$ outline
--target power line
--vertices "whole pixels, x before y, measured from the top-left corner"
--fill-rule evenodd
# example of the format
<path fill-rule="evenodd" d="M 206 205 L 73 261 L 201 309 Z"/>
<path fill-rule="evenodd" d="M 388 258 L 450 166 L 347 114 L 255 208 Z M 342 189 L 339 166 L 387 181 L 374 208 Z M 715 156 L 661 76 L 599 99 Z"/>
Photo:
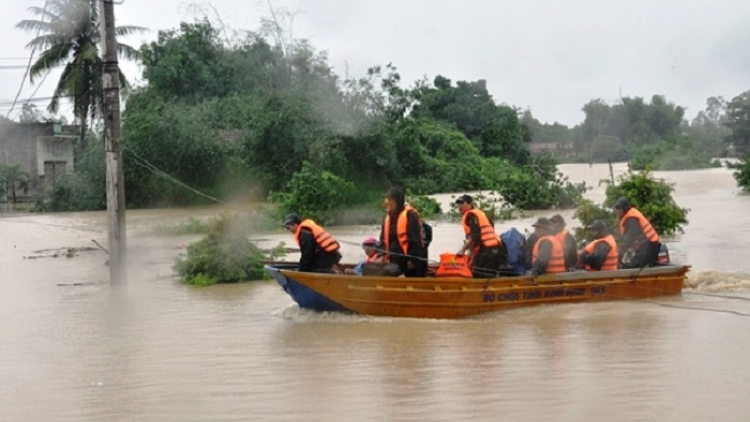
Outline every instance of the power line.
<path fill-rule="evenodd" d="M 198 195 L 204 197 L 222 205 L 229 206 L 229 204 L 209 195 L 203 193 L 168 174 L 162 171 L 132 150 L 126 147 L 123 147 L 124 150 L 132 154 L 135 163 L 140 166 L 149 170 L 158 176 L 177 185 L 189 190 Z"/>
<path fill-rule="evenodd" d="M 6 114 L 6 119 L 8 117 L 15 107 L 15 103 L 22 92 L 25 81 L 28 76 L 29 72 L 36 48 L 36 45 L 34 45 L 30 54 L 26 70 L 23 77 L 17 93 L 13 104 L 10 109 Z M 41 22 L 43 22 L 47 7 L 48 3 L 48 0 L 45 0 L 42 13 Z M 41 32 L 41 25 L 37 31 L 36 39 L 38 38 Z"/>

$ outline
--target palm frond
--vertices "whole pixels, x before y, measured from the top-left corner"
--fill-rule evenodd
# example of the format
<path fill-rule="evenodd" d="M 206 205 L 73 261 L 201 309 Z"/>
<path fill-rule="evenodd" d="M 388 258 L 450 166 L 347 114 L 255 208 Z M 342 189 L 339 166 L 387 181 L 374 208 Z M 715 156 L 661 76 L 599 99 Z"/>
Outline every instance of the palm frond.
<path fill-rule="evenodd" d="M 40 17 L 40 19 L 45 19 L 51 22 L 55 22 L 61 20 L 60 13 L 55 13 L 49 3 L 52 2 L 48 2 L 46 9 L 41 7 L 35 6 L 29 7 L 28 11 L 35 15 Z"/>
<path fill-rule="evenodd" d="M 72 47 L 69 43 L 54 45 L 42 53 L 42 54 L 32 66 L 29 71 L 30 82 L 34 83 L 34 78 L 54 67 L 60 65 L 67 59 Z"/>
<path fill-rule="evenodd" d="M 51 33 L 49 34 L 41 35 L 31 40 L 25 47 L 38 50 L 45 50 L 60 44 L 67 43 L 70 41 L 66 38 L 57 34 Z"/>
<path fill-rule="evenodd" d="M 119 72 L 120 91 L 122 96 L 127 96 L 131 88 L 131 84 L 123 73 L 121 69 Z"/>
<path fill-rule="evenodd" d="M 68 65 L 64 68 L 59 80 L 58 84 L 53 93 L 51 101 L 47 109 L 49 111 L 52 113 L 57 113 L 59 106 L 59 100 L 61 96 L 65 94 L 67 85 L 75 66 L 73 63 L 68 63 Z"/>
<path fill-rule="evenodd" d="M 148 32 L 149 30 L 148 28 L 137 26 L 120 26 L 115 28 L 115 35 L 118 37 L 122 37 L 130 35 L 135 33 L 139 33 Z"/>
<path fill-rule="evenodd" d="M 118 43 L 117 48 L 118 56 L 129 60 L 136 61 L 140 59 L 140 51 L 126 44 Z"/>
<path fill-rule="evenodd" d="M 16 23 L 16 28 L 29 32 L 35 31 L 48 33 L 53 32 L 54 26 L 52 23 L 39 20 L 23 20 Z"/>

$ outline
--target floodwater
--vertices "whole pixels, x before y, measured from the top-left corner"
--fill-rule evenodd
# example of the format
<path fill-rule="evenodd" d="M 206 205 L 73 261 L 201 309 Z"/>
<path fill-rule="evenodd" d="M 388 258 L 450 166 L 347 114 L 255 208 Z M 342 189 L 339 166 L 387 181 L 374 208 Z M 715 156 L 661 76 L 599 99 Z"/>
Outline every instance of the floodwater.
<path fill-rule="evenodd" d="M 173 223 L 192 215 L 214 215 L 219 209 L 128 211 L 129 281 L 124 289 L 109 286 L 105 252 L 90 250 L 73 257 L 28 258 L 55 253 L 36 250 L 94 246 L 92 238 L 106 247 L 105 213 L 0 215 L 0 421 L 343 421 L 366 420 L 410 421 L 499 420 L 530 421 L 747 421 L 750 414 L 750 317 L 750 260 L 747 256 L 750 233 L 750 196 L 740 193 L 728 169 L 656 173 L 676 184 L 676 202 L 691 209 L 686 232 L 668 241 L 673 260 L 694 266 L 682 296 L 654 300 L 541 306 L 452 321 L 396 319 L 313 313 L 299 309 L 272 281 L 198 288 L 179 284 L 169 266 L 195 236 L 147 236 L 139 234 L 153 224 Z M 458 224 L 437 223 L 432 256 L 458 248 L 462 234 Z M 560 169 L 574 181 L 585 180 L 594 186 L 609 175 L 607 165 L 561 165 Z M 355 242 L 378 232 L 373 225 L 331 229 L 339 239 Z M 530 213 L 526 218 L 500 224 L 526 229 L 539 213 Z M 272 242 L 291 239 L 286 232 L 256 234 Z M 358 259 L 358 247 L 345 246 L 347 262 Z M 599 186 L 587 195 L 598 202 L 604 195 Z M 569 226 L 577 224 L 566 211 Z M 439 198 L 449 203 L 450 194 Z"/>

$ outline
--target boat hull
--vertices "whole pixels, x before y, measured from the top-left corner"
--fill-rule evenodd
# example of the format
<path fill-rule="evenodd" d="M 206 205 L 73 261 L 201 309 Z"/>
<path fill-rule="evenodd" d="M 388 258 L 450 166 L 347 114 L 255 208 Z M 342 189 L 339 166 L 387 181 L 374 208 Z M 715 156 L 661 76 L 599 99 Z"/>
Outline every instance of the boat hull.
<path fill-rule="evenodd" d="M 301 307 L 323 311 L 351 312 L 370 315 L 398 317 L 450 319 L 515 308 L 542 304 L 563 303 L 576 303 L 590 301 L 640 299 L 681 293 L 689 266 L 670 266 L 641 269 L 594 272 L 575 272 L 547 275 L 534 279 L 527 277 L 511 277 L 487 279 L 447 278 L 409 278 L 306 273 L 271 266 L 267 268 L 282 287 Z"/>

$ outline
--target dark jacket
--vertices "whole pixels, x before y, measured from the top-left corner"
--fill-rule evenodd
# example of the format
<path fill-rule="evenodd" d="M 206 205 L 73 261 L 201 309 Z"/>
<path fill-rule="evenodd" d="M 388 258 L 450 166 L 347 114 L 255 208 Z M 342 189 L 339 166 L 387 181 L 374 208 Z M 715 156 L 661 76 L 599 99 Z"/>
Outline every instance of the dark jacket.
<path fill-rule="evenodd" d="M 328 272 L 333 265 L 337 264 L 342 255 L 338 251 L 331 253 L 320 250 L 313 234 L 311 230 L 303 227 L 300 231 L 299 236 L 299 244 L 301 256 L 299 263 L 299 271 L 308 272 Z"/>
<path fill-rule="evenodd" d="M 403 208 L 396 212 L 390 213 L 390 227 L 386 228 L 381 225 L 381 232 L 380 237 L 382 248 L 391 253 L 390 258 L 390 262 L 397 264 L 404 274 L 408 274 L 407 268 L 409 261 L 413 263 L 415 268 L 426 267 L 426 250 L 422 245 L 422 228 L 418 213 L 412 210 L 407 213 L 407 252 L 405 257 L 398 239 L 397 225 L 399 215 L 403 212 Z M 384 245 L 385 234 L 384 230 L 389 230 L 389 245 Z"/>
<path fill-rule="evenodd" d="M 570 269 L 575 267 L 577 263 L 577 245 L 575 239 L 569 231 L 568 231 L 565 237 L 563 245 L 564 260 L 566 269 Z"/>
<path fill-rule="evenodd" d="M 527 239 L 526 243 L 525 256 L 525 266 L 527 269 L 531 269 L 533 264 L 533 249 L 535 245 L 539 238 L 535 233 L 531 233 Z"/>

